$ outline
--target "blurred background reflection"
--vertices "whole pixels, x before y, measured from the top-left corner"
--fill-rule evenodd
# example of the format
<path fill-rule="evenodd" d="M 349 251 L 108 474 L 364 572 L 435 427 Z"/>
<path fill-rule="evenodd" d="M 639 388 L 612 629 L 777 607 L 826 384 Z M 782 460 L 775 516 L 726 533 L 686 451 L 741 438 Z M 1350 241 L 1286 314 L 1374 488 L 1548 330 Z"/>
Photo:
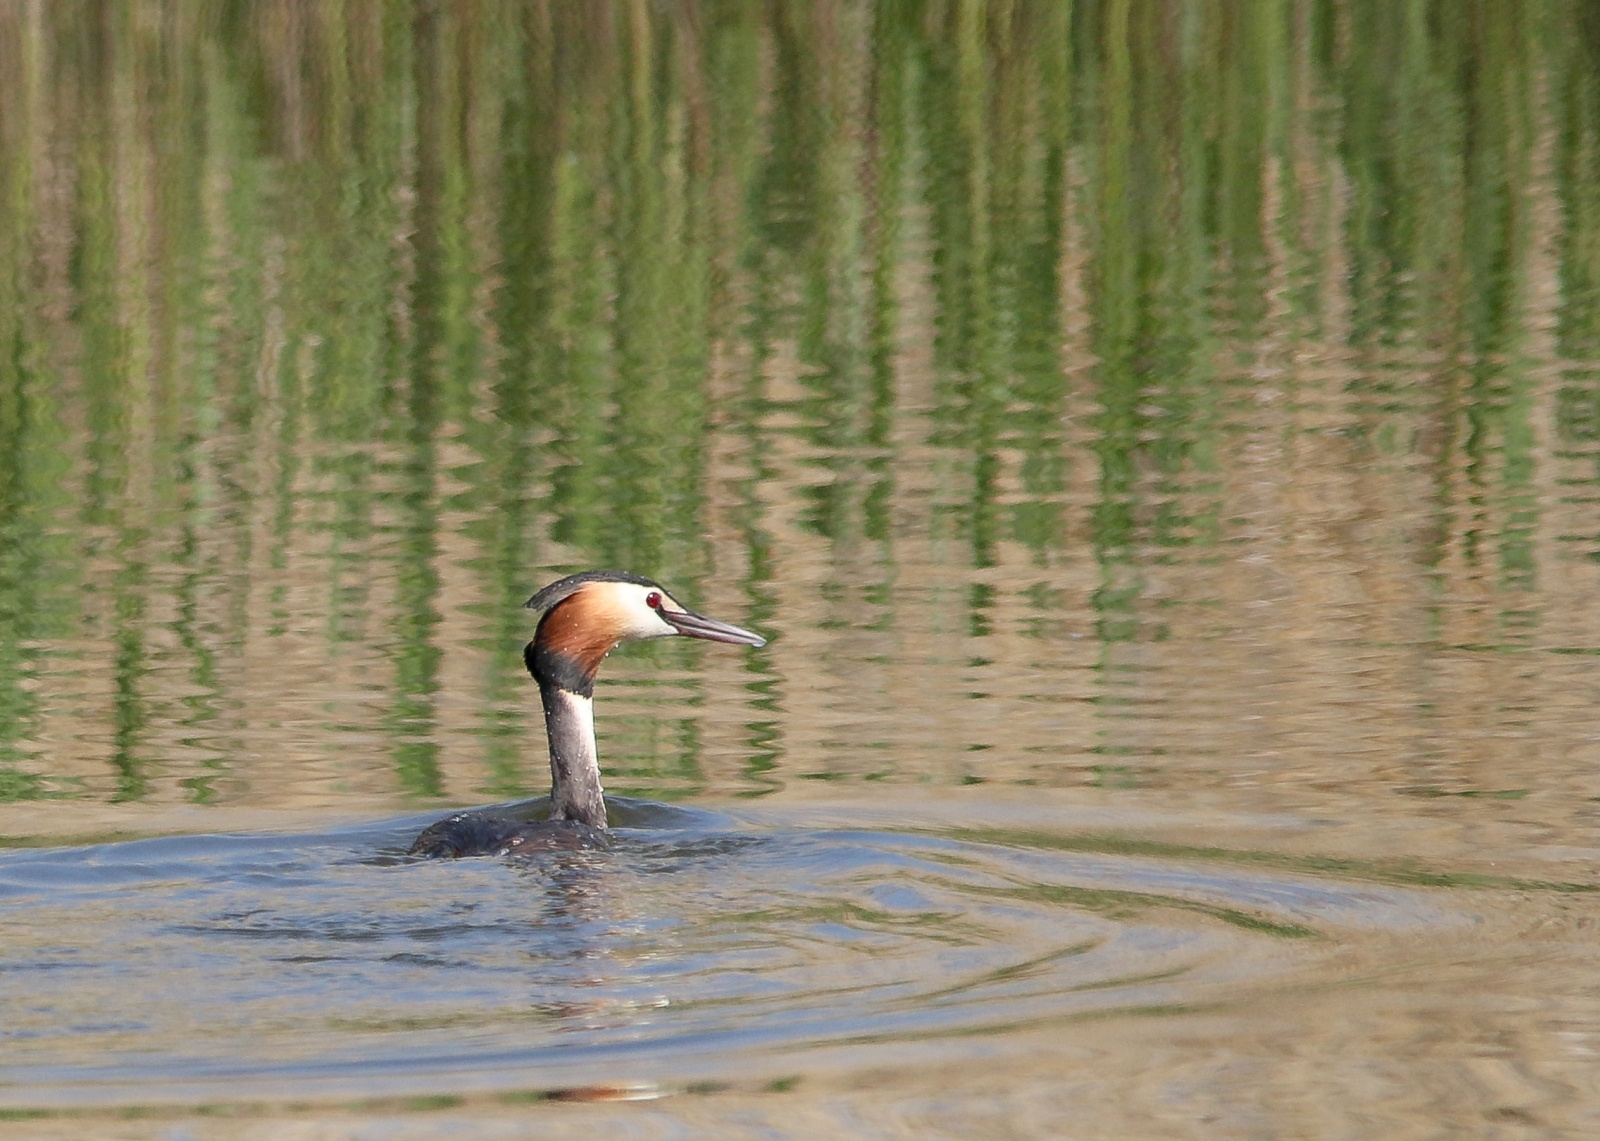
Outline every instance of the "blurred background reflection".
<path fill-rule="evenodd" d="M 546 781 L 535 698 L 518 659 L 532 622 L 517 605 L 558 572 L 599 564 L 651 574 L 709 611 L 774 635 L 767 652 L 733 655 L 658 644 L 622 653 L 603 684 L 602 752 L 613 789 L 654 798 L 769 795 L 814 780 L 1219 794 L 1257 808 L 1366 817 L 1453 813 L 1559 830 L 1591 827 L 1600 780 L 1594 718 L 1600 633 L 1600 18 L 1593 4 L 1300 0 L 1244 5 L 1039 0 L 847 3 L 33 3 L 0 5 L 0 797 L 391 810 L 421 797 L 466 802 L 542 791 Z"/>

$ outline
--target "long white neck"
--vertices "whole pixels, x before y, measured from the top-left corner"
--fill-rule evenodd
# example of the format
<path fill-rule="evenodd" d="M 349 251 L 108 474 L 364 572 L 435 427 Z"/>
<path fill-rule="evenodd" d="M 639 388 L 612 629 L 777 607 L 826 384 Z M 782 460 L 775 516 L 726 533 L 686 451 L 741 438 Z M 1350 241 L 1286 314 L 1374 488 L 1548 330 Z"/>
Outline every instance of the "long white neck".
<path fill-rule="evenodd" d="M 601 829 L 606 828 L 606 811 L 599 769 L 593 714 L 592 698 L 575 693 L 552 682 L 540 679 L 540 692 L 545 714 L 552 776 L 551 818 L 579 821 Z"/>

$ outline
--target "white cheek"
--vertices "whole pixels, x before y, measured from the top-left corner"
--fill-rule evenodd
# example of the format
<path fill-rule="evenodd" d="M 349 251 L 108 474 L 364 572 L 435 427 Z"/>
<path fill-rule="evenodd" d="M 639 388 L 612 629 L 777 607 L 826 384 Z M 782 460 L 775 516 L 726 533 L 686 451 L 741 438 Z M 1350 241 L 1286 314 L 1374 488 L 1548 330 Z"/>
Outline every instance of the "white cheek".
<path fill-rule="evenodd" d="M 624 640 L 645 640 L 675 635 L 677 630 L 660 617 L 656 609 L 649 606 L 647 599 L 651 591 L 629 585 L 626 591 L 628 598 L 622 609 L 627 617 Z"/>
<path fill-rule="evenodd" d="M 645 613 L 634 617 L 628 633 L 629 639 L 642 640 L 674 635 L 678 632 L 652 609 Z"/>

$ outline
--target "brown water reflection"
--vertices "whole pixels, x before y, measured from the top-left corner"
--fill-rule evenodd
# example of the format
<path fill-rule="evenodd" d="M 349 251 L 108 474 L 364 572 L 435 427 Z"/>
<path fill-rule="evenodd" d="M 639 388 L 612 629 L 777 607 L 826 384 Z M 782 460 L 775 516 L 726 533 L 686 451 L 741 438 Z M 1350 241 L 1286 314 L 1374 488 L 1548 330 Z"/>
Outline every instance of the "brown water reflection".
<path fill-rule="evenodd" d="M 1067 818 L 1057 842 L 1151 842 L 1294 861 L 1370 860 L 1464 887 L 1471 875 L 1583 887 L 1598 884 L 1600 475 L 1600 23 L 1591 4 L 1300 0 L 1216 7 L 1151 2 L 268 5 L 42 2 L 0 5 L 0 833 L 13 837 L 265 827 L 297 814 L 361 816 L 538 793 L 546 781 L 533 688 L 520 670 L 527 594 L 563 570 L 608 564 L 658 576 L 690 603 L 773 636 L 757 655 L 641 646 L 607 664 L 600 730 L 609 788 L 654 799 L 750 799 L 802 814 L 884 805 L 908 827 L 982 826 L 1020 800 Z M 1401 977 L 1443 1004 L 1417 1023 L 1321 1037 L 1280 1025 L 1241 1049 L 1403 1058 L 1392 1042 L 1472 1043 L 1564 1090 L 1554 1117 L 1491 1118 L 1504 1129 L 1593 1121 L 1592 905 L 1508 889 L 1487 903 L 1480 942 L 1394 966 L 1368 947 L 1323 978 L 1373 1002 Z M 1436 1047 L 1456 1069 L 1412 1114 L 1522 1112 L 1466 1047 Z M 1245 1081 L 1169 1045 L 1149 1065 L 1187 1091 Z M 1165 1022 L 1113 1031 L 1136 1054 L 1173 1029 Z M 1340 1003 L 1301 992 L 1304 1026 L 1337 1018 Z M 1460 1009 L 1473 986 L 1505 999 L 1493 1017 Z M 1242 835 L 1252 816 L 1298 826 Z M 1292 1097 L 1262 1121 L 1298 1120 Z M 1317 1088 L 1314 1066 L 1284 1088 Z"/>

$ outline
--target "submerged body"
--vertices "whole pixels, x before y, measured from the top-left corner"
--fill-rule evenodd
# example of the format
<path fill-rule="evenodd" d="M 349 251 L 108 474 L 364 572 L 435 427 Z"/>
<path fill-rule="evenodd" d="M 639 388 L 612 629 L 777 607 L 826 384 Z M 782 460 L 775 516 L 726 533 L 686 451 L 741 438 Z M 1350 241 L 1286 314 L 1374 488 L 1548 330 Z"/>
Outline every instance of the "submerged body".
<path fill-rule="evenodd" d="M 654 581 L 623 572 L 589 571 L 563 578 L 536 593 L 526 606 L 544 612 L 534 638 L 525 649 L 524 662 L 540 689 L 549 746 L 552 781 L 549 820 L 530 821 L 503 807 L 458 813 L 426 828 L 411 846 L 411 855 L 460 856 L 603 847 L 608 844 L 606 812 L 595 737 L 592 702 L 594 679 L 605 656 L 621 642 L 679 635 L 759 647 L 766 641 L 752 632 L 688 611 Z"/>
<path fill-rule="evenodd" d="M 432 824 L 417 837 L 409 850 L 410 855 L 453 858 L 462 856 L 531 854 L 536 852 L 588 850 L 609 847 L 609 831 L 582 822 L 562 819 L 528 820 L 508 811 L 488 808 L 458 813 Z"/>

